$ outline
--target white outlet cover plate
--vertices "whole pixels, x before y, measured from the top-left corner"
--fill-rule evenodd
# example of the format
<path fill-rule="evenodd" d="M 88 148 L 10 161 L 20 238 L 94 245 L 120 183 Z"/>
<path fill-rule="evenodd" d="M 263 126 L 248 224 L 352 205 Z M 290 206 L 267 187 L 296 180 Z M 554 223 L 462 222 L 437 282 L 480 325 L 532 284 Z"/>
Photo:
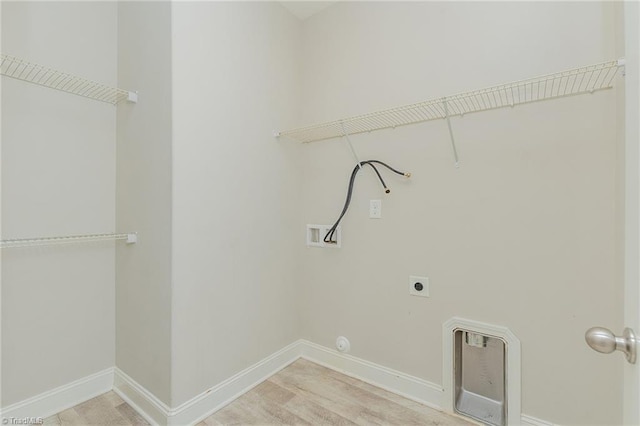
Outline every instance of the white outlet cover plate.
<path fill-rule="evenodd" d="M 381 212 L 382 204 L 381 200 L 377 199 L 379 200 L 370 200 L 370 203 L 369 218 L 376 219 L 381 219 Z"/>
<path fill-rule="evenodd" d="M 410 276 L 408 286 L 409 284 L 409 294 L 414 296 L 425 297 L 429 297 L 429 278 L 420 276 Z M 420 292 L 415 289 L 415 284 L 419 282 L 423 284 L 423 288 Z"/>

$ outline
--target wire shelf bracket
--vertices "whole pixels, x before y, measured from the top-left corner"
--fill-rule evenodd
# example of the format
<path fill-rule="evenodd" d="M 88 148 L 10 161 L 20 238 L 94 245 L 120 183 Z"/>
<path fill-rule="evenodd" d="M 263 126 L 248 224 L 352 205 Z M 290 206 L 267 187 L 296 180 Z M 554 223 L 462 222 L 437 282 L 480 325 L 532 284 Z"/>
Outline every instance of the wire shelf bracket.
<path fill-rule="evenodd" d="M 124 233 L 118 234 L 114 233 L 100 234 L 91 234 L 49 237 L 45 237 L 18 239 L 6 239 L 0 240 L 0 248 L 10 248 L 31 247 L 74 243 L 87 242 L 103 241 L 120 240 L 125 240 L 127 244 L 132 244 L 137 243 L 138 239 L 137 233 Z"/>
<path fill-rule="evenodd" d="M 61 91 L 115 105 L 123 101 L 133 102 L 137 102 L 138 98 L 138 93 L 112 87 L 90 80 L 23 60 L 14 56 L 4 54 L 0 54 L 0 75 Z"/>
<path fill-rule="evenodd" d="M 453 154 L 454 155 L 455 167 L 458 168 L 459 166 L 459 159 L 457 150 L 455 142 L 455 138 L 453 132 L 446 97 L 443 100 L 443 106 L 445 113 L 448 129 L 452 146 Z"/>
<path fill-rule="evenodd" d="M 352 144 L 348 134 L 345 130 L 343 124 L 342 126 L 343 134 L 346 140 L 352 154 L 356 162 L 357 167 L 362 171 L 362 167 L 361 162 Z"/>
<path fill-rule="evenodd" d="M 453 116 L 462 116 L 466 114 L 553 99 L 595 92 L 613 87 L 614 80 L 625 64 L 624 58 L 513 82 L 402 106 L 343 119 L 274 133 L 276 137 L 285 137 L 304 143 L 341 137 L 347 134 L 351 135 L 440 119 L 448 119 Z M 453 133 L 449 127 L 455 155 L 457 163 L 457 155 Z"/>

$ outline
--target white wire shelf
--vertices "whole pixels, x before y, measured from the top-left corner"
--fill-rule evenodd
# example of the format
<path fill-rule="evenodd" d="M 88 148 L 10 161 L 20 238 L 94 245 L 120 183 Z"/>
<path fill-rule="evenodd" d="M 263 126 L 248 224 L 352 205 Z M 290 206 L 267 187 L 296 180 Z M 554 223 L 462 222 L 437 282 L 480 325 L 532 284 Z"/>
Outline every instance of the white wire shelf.
<path fill-rule="evenodd" d="M 0 54 L 0 74 L 12 78 L 61 91 L 103 102 L 109 103 L 114 105 L 122 101 L 137 102 L 137 93 L 109 86 L 73 75 L 59 71 L 12 56 L 4 54 Z"/>
<path fill-rule="evenodd" d="M 90 234 L 52 237 L 44 237 L 21 239 L 10 239 L 0 240 L 0 248 L 12 248 L 29 247 L 64 244 L 84 242 L 119 240 L 126 240 L 127 244 L 137 243 L 137 233 L 124 233 L 120 234 L 112 233 L 107 234 Z"/>
<path fill-rule="evenodd" d="M 614 80 L 620 69 L 624 64 L 624 59 L 576 68 L 569 70 L 449 96 L 338 120 L 276 133 L 277 137 L 284 136 L 303 143 L 323 140 L 400 126 L 455 116 L 462 116 L 466 114 L 551 99 L 595 92 L 613 87 Z"/>

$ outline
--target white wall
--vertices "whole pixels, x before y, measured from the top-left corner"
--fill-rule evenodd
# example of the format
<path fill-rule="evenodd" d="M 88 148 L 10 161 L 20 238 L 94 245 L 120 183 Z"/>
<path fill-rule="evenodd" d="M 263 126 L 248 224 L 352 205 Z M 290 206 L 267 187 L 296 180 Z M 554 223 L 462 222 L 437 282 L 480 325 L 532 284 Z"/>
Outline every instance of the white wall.
<path fill-rule="evenodd" d="M 136 104 L 123 103 L 118 106 L 117 127 L 117 180 L 116 217 L 117 229 L 123 232 L 138 231 L 139 242 L 132 246 L 121 245 L 117 247 L 116 268 L 116 366 L 166 403 L 170 402 L 171 340 L 171 108 L 171 4 L 167 2 L 120 2 L 118 6 L 118 82 L 121 87 L 139 91 L 141 101 Z"/>
<path fill-rule="evenodd" d="M 172 358 L 172 405 L 176 406 L 290 343 L 300 336 L 296 296 L 299 286 L 296 250 L 301 237 L 299 145 L 272 138 L 273 130 L 296 124 L 297 87 L 300 22 L 277 3 L 251 2 L 180 2 L 173 5 L 173 166 Z"/>
<path fill-rule="evenodd" d="M 442 323 L 454 315 L 509 327 L 522 341 L 522 409 L 526 414 L 561 424 L 615 424 L 621 422 L 622 359 L 599 355 L 584 344 L 584 331 L 595 324 L 621 330 L 622 286 L 618 279 L 620 240 L 615 238 L 619 204 L 616 198 L 616 91 L 607 92 L 476 114 L 452 120 L 462 166 L 455 170 L 446 124 L 441 121 L 351 137 L 362 159 L 376 158 L 414 174 L 410 181 L 387 174 L 392 193 L 384 196 L 371 170 L 358 176 L 351 207 L 343 222 L 343 248 L 339 250 L 307 249 L 302 256 L 304 295 L 301 307 L 304 338 L 331 347 L 337 335 L 350 337 L 353 355 L 442 384 Z M 597 3 L 344 2 L 332 6 L 305 22 L 302 53 L 302 124 L 335 119 L 607 60 L 615 59 L 614 5 Z M 340 212 L 353 162 L 344 141 L 335 140 L 304 145 L 303 216 L 306 223 L 332 223 Z M 408 296 L 408 275 L 428 275 L 431 280 L 431 297 L 427 299 Z M 368 220 L 369 199 L 383 199 L 383 220 Z"/>
<path fill-rule="evenodd" d="M 113 232 L 115 223 L 115 108 L 110 105 L 2 77 L 2 238 L 19 238 L 91 233 Z M 113 366 L 114 362 L 114 243 L 92 243 L 88 244 L 2 250 L 2 407 Z M 2 52 L 111 85 L 116 84 L 116 3 L 78 3 L 2 2 Z"/>

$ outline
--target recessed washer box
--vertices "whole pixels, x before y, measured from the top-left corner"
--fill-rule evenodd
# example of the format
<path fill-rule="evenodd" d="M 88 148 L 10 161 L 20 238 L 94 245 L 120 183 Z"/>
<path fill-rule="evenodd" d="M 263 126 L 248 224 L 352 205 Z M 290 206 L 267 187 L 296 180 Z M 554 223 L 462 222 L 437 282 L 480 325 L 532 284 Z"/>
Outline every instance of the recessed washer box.
<path fill-rule="evenodd" d="M 335 243 L 326 243 L 324 239 L 327 233 L 331 229 L 332 225 L 320 225 L 308 224 L 306 227 L 306 243 L 307 247 L 330 248 L 341 248 L 341 226 L 338 226 L 334 235 Z"/>

